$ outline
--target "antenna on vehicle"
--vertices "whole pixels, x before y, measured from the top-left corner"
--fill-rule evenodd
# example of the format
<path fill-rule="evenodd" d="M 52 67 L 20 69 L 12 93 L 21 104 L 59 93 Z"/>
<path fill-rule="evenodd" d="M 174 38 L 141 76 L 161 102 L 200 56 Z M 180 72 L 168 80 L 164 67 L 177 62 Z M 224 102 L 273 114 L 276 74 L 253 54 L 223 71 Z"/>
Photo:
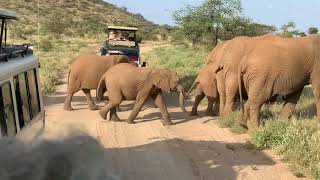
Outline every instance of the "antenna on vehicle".
<path fill-rule="evenodd" d="M 5 21 L 5 31 L 4 29 L 5 33 L 5 37 L 4 48 L 6 48 L 7 44 L 7 21 Z"/>
<path fill-rule="evenodd" d="M 37 19 L 38 33 L 38 40 L 37 45 L 38 43 L 37 51 L 39 54 L 40 50 L 40 0 L 38 0 L 38 5 L 37 10 L 38 8 L 37 12 L 38 10 L 37 15 Z"/>

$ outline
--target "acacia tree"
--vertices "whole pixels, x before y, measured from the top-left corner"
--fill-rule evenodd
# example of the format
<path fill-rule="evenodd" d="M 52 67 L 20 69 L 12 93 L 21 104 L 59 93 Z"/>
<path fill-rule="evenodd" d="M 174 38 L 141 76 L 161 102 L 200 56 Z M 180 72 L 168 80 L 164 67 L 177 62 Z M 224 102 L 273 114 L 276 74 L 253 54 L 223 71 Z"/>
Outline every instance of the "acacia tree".
<path fill-rule="evenodd" d="M 177 11 L 172 15 L 177 25 L 179 25 L 183 34 L 194 44 L 195 44 L 201 41 L 207 41 L 212 42 L 216 44 L 218 42 L 220 29 L 223 29 L 224 25 L 229 22 L 233 18 L 238 16 L 241 12 L 241 0 L 206 0 L 203 4 L 197 7 L 191 6 L 187 6 L 184 8 Z"/>
<path fill-rule="evenodd" d="M 310 27 L 308 30 L 308 32 L 310 35 L 313 34 L 317 34 L 318 32 L 318 28 L 314 27 Z"/>

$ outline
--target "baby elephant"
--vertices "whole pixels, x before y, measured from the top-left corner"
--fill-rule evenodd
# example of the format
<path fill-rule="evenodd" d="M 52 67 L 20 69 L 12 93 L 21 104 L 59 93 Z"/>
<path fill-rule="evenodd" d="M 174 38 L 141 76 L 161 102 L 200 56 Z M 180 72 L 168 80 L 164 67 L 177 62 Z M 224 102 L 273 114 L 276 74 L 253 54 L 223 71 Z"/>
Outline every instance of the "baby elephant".
<path fill-rule="evenodd" d="M 219 97 L 216 81 L 216 75 L 213 71 L 213 66 L 214 65 L 210 64 L 204 67 L 199 73 L 194 83 L 188 92 L 187 95 L 189 95 L 194 87 L 196 87 L 195 90 L 195 100 L 190 115 L 193 116 L 198 116 L 198 107 L 201 101 L 204 97 L 207 97 L 208 101 L 208 103 L 206 113 L 208 116 L 212 116 L 217 115 L 219 111 L 217 107 Z"/>
<path fill-rule="evenodd" d="M 164 99 L 163 100 L 162 90 L 168 92 L 175 91 L 180 93 L 179 103 L 183 111 L 186 112 L 183 102 L 184 102 L 184 89 L 180 79 L 177 73 L 166 70 L 162 70 L 154 68 L 141 68 L 135 67 L 129 64 L 118 64 L 107 71 L 102 77 L 97 89 L 97 96 L 99 100 L 103 100 L 103 95 L 106 90 L 108 91 L 109 102 L 104 108 L 100 110 L 100 114 L 103 119 L 107 119 L 108 112 L 110 111 L 110 120 L 116 121 L 120 120 L 116 112 L 116 107 L 124 100 L 136 100 L 134 107 L 129 117 L 126 122 L 130 124 L 134 123 L 134 120 L 149 97 L 151 97 L 155 102 L 156 106 L 160 109 L 163 119 L 162 121 L 164 125 L 171 125 L 172 123 L 170 119 Z"/>

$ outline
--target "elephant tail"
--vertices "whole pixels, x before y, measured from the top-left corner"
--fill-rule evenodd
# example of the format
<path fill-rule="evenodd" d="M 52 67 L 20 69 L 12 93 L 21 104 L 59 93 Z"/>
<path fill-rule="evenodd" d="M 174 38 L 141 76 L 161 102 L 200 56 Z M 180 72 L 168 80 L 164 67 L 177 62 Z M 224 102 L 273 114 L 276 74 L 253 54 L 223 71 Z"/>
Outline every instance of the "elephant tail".
<path fill-rule="evenodd" d="M 237 89 L 239 89 L 240 103 L 240 109 L 242 114 L 244 114 L 244 105 L 243 101 L 242 86 L 242 77 L 243 77 L 241 64 L 240 63 L 238 70 L 238 84 L 239 88 Z"/>
<path fill-rule="evenodd" d="M 99 101 L 103 101 L 104 100 L 103 96 L 106 90 L 107 90 L 105 81 L 105 77 L 103 75 L 102 78 L 101 78 L 96 91 L 96 96 Z"/>
<path fill-rule="evenodd" d="M 199 78 L 196 78 L 196 79 L 190 88 L 186 95 L 185 94 L 186 97 L 190 95 L 190 94 L 194 88 L 195 86 L 199 84 L 199 81 L 197 79 Z"/>
<path fill-rule="evenodd" d="M 68 71 L 67 83 L 67 87 L 69 90 L 70 77 L 71 70 L 70 67 Z"/>

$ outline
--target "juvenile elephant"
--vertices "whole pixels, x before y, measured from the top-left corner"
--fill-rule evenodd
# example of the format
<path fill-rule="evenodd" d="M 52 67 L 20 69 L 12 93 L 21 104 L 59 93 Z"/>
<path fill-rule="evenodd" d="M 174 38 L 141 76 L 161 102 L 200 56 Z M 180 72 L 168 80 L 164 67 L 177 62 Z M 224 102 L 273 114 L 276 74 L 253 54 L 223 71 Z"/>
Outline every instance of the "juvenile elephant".
<path fill-rule="evenodd" d="M 213 106 L 215 102 L 218 102 L 218 97 L 219 99 L 216 83 L 215 73 L 212 70 L 214 65 L 210 64 L 204 67 L 199 73 L 194 83 L 190 89 L 187 94 L 191 94 L 190 93 L 195 85 L 196 86 L 195 91 L 195 99 L 190 116 L 197 116 L 197 109 L 201 101 L 204 97 L 207 97 L 208 101 L 208 103 L 206 113 L 209 116 L 213 116 L 216 114 L 217 110 L 217 106 L 215 104 L 215 110 L 213 110 Z"/>
<path fill-rule="evenodd" d="M 265 36 L 251 37 L 244 37 L 246 36 L 237 37 L 225 43 L 221 49 L 221 54 L 214 68 L 214 72 L 216 73 L 217 84 L 218 90 L 220 97 L 220 114 L 222 117 L 228 115 L 233 109 L 235 98 L 237 96 L 239 88 L 238 83 L 238 67 L 242 58 L 246 56 L 260 41 L 269 41 L 265 43 L 276 41 L 283 39 L 284 38 L 280 36 L 270 35 L 263 35 Z M 291 106 L 285 106 L 283 112 L 289 112 L 285 109 L 291 108 Z M 284 117 L 285 116 L 289 116 L 288 114 L 282 113 Z"/>
<path fill-rule="evenodd" d="M 205 62 L 205 67 L 202 68 L 190 89 L 189 90 L 187 94 L 187 96 L 190 94 L 194 87 L 196 87 L 195 90 L 195 100 L 190 115 L 193 116 L 197 116 L 197 110 L 199 105 L 201 101 L 204 97 L 207 97 L 208 101 L 208 105 L 207 107 L 206 114 L 210 116 L 214 116 L 216 113 L 218 114 L 217 104 L 219 104 L 218 100 L 219 98 L 217 87 L 216 77 L 216 73 L 212 70 L 215 66 L 216 60 L 220 58 L 223 46 L 227 41 L 220 43 L 211 51 L 207 57 L 206 64 Z M 216 103 L 214 107 L 216 109 L 213 109 L 213 104 Z"/>
<path fill-rule="evenodd" d="M 108 112 L 110 111 L 110 120 L 119 121 L 119 118 L 116 112 L 116 106 L 120 104 L 124 100 L 136 100 L 134 107 L 129 117 L 126 122 L 132 124 L 146 101 L 150 97 L 154 100 L 157 107 L 159 108 L 163 118 L 163 125 L 171 125 L 172 123 L 170 119 L 162 93 L 162 91 L 176 91 L 180 93 L 179 103 L 183 111 L 186 111 L 183 104 L 184 98 L 184 89 L 179 76 L 175 72 L 153 68 L 139 68 L 126 64 L 120 64 L 113 67 L 102 76 L 97 91 L 97 96 L 99 100 L 103 99 L 103 95 L 106 90 L 108 91 L 109 102 L 104 108 L 100 110 L 100 114 L 103 119 L 107 119 Z"/>
<path fill-rule="evenodd" d="M 68 78 L 68 84 L 67 95 L 64 104 L 64 109 L 69 111 L 73 110 L 71 103 L 73 95 L 80 90 L 82 90 L 86 96 L 87 101 L 89 105 L 90 110 L 97 110 L 98 106 L 93 102 L 90 92 L 91 89 L 97 89 L 99 81 L 102 76 L 108 69 L 117 64 L 122 63 L 130 63 L 130 59 L 126 56 L 120 55 L 105 56 L 101 56 L 94 54 L 83 54 L 78 56 L 75 60 L 71 65 L 69 69 Z"/>
<path fill-rule="evenodd" d="M 310 82 L 312 86 L 316 104 L 318 119 L 320 116 L 320 52 L 320 35 L 314 35 L 305 37 L 288 39 L 283 39 L 280 41 L 276 41 L 270 42 L 262 41 L 256 44 L 256 46 L 248 56 L 242 60 L 239 67 L 238 76 L 241 81 L 239 81 L 240 90 L 243 84 L 248 95 L 248 100 L 245 105 L 245 118 L 249 118 L 247 125 L 250 130 L 260 125 L 260 110 L 262 105 L 267 101 L 276 95 L 283 95 L 288 97 L 290 101 L 285 103 L 296 103 L 305 85 L 310 84 Z"/>

